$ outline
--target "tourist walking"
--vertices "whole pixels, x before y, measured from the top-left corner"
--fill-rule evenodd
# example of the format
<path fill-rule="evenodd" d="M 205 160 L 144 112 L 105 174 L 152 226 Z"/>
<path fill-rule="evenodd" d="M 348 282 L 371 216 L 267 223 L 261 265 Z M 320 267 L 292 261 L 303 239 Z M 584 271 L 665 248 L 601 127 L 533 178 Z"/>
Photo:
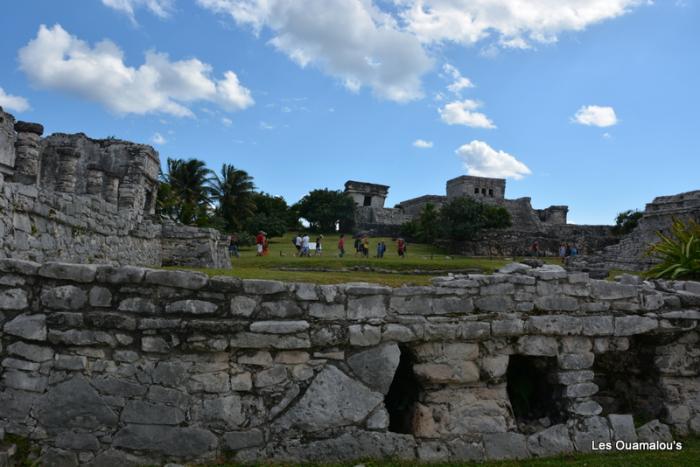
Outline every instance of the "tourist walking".
<path fill-rule="evenodd" d="M 365 235 L 362 240 L 362 253 L 364 257 L 368 257 L 369 253 L 370 243 L 369 245 L 369 240 L 368 236 Z"/>
<path fill-rule="evenodd" d="M 539 242 L 536 240 L 532 243 L 531 248 L 531 255 L 537 257 L 541 256 L 540 255 Z"/>
<path fill-rule="evenodd" d="M 322 244 L 323 236 L 321 233 L 316 239 L 316 243 L 315 256 L 322 256 Z"/>
<path fill-rule="evenodd" d="M 298 233 L 293 241 L 297 251 L 296 255 L 299 256 L 300 256 L 302 245 L 302 239 L 301 234 Z"/>
<path fill-rule="evenodd" d="M 361 251 L 361 241 L 359 237 L 355 237 L 354 243 L 355 255 L 356 257 Z"/>
<path fill-rule="evenodd" d="M 300 256 L 310 256 L 309 253 L 309 248 L 310 240 L 309 236 L 306 232 L 302 238 L 301 247 L 301 251 Z"/>
<path fill-rule="evenodd" d="M 344 234 L 341 234 L 338 243 L 339 256 L 340 258 L 344 257 L 345 251 L 345 243 Z"/>
<path fill-rule="evenodd" d="M 564 260 L 565 262 L 566 252 L 566 245 L 563 243 L 561 243 L 559 249 L 559 256 L 563 264 Z"/>
<path fill-rule="evenodd" d="M 402 258 L 406 257 L 405 256 L 406 250 L 406 243 L 404 239 L 400 237 L 397 241 L 397 245 L 398 255 Z"/>
<path fill-rule="evenodd" d="M 267 237 L 267 233 L 265 232 L 263 232 L 264 239 L 263 240 L 263 256 L 268 256 L 269 252 L 269 241 Z"/>
<path fill-rule="evenodd" d="M 265 238 L 263 231 L 259 231 L 257 235 L 256 236 L 256 256 L 262 256 L 263 254 Z"/>
<path fill-rule="evenodd" d="M 239 242 L 238 237 L 235 233 L 232 233 L 229 237 L 229 244 L 228 248 L 230 256 L 236 256 L 238 259 L 240 256 L 238 242 Z"/>

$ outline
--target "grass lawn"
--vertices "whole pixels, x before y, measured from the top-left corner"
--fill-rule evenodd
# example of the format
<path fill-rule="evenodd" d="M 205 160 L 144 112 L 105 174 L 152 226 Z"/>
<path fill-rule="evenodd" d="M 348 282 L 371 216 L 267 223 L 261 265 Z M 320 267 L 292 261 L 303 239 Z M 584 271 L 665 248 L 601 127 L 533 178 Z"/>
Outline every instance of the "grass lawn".
<path fill-rule="evenodd" d="M 311 257 L 296 257 L 296 249 L 292 243 L 293 235 L 289 234 L 283 237 L 270 239 L 269 256 L 260 257 L 256 256 L 255 247 L 242 247 L 240 258 L 232 258 L 233 270 L 199 269 L 211 275 L 230 275 L 247 279 L 268 279 L 329 284 L 360 281 L 378 283 L 397 287 L 403 284 L 428 285 L 432 276 L 446 274 L 450 272 L 480 272 L 489 273 L 518 258 L 482 257 L 477 258 L 450 255 L 431 245 L 421 244 L 409 244 L 406 257 L 402 258 L 398 256 L 396 245 L 390 238 L 370 238 L 370 256 L 366 258 L 355 254 L 352 236 L 346 235 L 346 254 L 342 259 L 338 255 L 337 246 L 339 235 L 324 235 L 322 255 L 315 255 L 312 250 Z M 379 241 L 385 241 L 387 248 L 384 258 L 376 258 L 376 247 Z M 546 261 L 557 262 L 556 258 L 547 258 Z M 420 270 L 425 274 L 415 274 Z"/>

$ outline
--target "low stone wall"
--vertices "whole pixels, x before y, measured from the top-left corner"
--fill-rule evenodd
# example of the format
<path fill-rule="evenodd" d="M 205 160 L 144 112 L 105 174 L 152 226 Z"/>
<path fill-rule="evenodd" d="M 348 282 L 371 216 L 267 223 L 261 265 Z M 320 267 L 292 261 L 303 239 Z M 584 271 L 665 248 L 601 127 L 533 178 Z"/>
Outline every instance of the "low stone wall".
<path fill-rule="evenodd" d="M 214 229 L 192 227 L 165 221 L 162 225 L 161 242 L 162 266 L 184 266 L 204 268 L 231 269 L 231 261 L 228 251 L 227 236 Z"/>
<path fill-rule="evenodd" d="M 700 354 L 697 350 L 700 284 L 689 282 L 641 282 L 626 277 L 623 284 L 592 280 L 584 273 L 571 274 L 554 265 L 535 269 L 513 264 L 499 274 L 436 278 L 433 286 L 392 288 L 366 284 L 319 285 L 205 276 L 197 273 L 108 266 L 32 262 L 0 259 L 0 431 L 28 437 L 39 447 L 42 465 L 129 465 L 228 458 L 241 462 L 265 459 L 294 461 L 392 457 L 425 461 L 521 458 L 591 450 L 592 442 L 671 442 L 672 435 L 700 433 Z M 617 393 L 609 382 L 630 380 L 624 372 L 648 377 L 642 390 Z M 643 407 L 646 416 L 660 418 L 635 430 L 633 416 Z M 526 387 L 545 384 L 548 400 L 543 405 Z M 610 362 L 607 356 L 632 355 L 633 363 L 621 369 Z M 627 410 L 609 413 L 610 406 Z"/>

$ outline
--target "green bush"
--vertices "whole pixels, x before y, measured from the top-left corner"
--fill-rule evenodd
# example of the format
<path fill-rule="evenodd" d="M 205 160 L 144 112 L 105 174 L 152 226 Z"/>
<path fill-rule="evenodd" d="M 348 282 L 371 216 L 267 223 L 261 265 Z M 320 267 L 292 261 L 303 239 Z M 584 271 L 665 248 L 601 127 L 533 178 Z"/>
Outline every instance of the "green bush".
<path fill-rule="evenodd" d="M 678 219 L 674 219 L 669 236 L 657 231 L 660 241 L 650 246 L 647 254 L 660 262 L 647 271 L 645 275 L 652 278 L 681 279 L 700 279 L 700 224 L 692 220 L 685 224 Z"/>
<path fill-rule="evenodd" d="M 628 234 L 637 226 L 639 221 L 642 217 L 643 213 L 637 210 L 628 210 L 618 214 L 616 218 L 616 223 L 612 229 L 612 233 L 619 236 Z"/>

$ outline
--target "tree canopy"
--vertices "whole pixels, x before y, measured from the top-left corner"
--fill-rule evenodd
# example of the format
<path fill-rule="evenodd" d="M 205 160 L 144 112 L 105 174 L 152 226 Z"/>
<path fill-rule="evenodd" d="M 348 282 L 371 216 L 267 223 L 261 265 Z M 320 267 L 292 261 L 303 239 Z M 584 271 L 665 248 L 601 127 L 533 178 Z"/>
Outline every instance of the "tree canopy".
<path fill-rule="evenodd" d="M 346 232 L 350 230 L 354 224 L 355 207 L 355 203 L 352 198 L 340 190 L 317 189 L 310 192 L 292 207 L 299 217 L 306 219 L 310 224 L 311 230 L 315 232 L 334 232 L 336 227 L 336 223 L 340 223 L 340 230 Z"/>

